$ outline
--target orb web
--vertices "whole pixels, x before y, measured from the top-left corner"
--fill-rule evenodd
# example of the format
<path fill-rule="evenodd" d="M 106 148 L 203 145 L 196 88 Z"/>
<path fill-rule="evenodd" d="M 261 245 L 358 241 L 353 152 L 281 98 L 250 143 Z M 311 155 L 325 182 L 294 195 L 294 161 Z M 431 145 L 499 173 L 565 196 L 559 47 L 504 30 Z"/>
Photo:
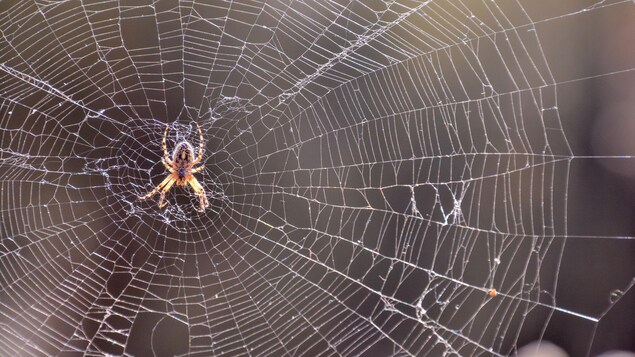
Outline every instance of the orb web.
<path fill-rule="evenodd" d="M 571 111 L 561 111 L 558 95 L 574 84 L 632 78 L 633 61 L 605 71 L 559 72 L 551 38 L 587 16 L 608 17 L 633 9 L 630 1 L 566 2 L 549 9 L 538 9 L 531 2 L 411 1 L 287 1 L 207 3 L 169 0 L 124 2 L 106 1 L 5 1 L 0 4 L 0 102 L 1 232 L 0 355 L 53 355 L 82 351 L 88 354 L 163 355 L 508 355 L 530 340 L 548 338 L 561 322 L 586 326 L 575 335 L 586 339 L 579 351 L 590 355 L 602 341 L 602 322 L 625 296 L 632 302 L 633 281 L 607 273 L 620 268 L 632 280 L 633 267 L 626 254 L 603 260 L 602 287 L 569 272 L 577 266 L 567 256 L 588 244 L 632 252 L 633 236 L 608 230 L 584 233 L 570 226 L 575 162 L 613 159 L 575 151 L 568 139 L 575 134 Z M 165 195 L 169 205 L 159 209 L 157 196 L 140 202 L 139 198 L 166 178 L 161 141 L 168 124 L 168 151 L 184 139 L 198 146 L 195 122 L 201 126 L 205 138 L 204 170 L 197 175 L 210 201 L 210 208 L 199 214 L 196 195 L 188 188 L 174 187 Z M 607 299 L 590 300 L 589 307 L 572 303 L 562 285 L 579 295 L 595 289 Z"/>

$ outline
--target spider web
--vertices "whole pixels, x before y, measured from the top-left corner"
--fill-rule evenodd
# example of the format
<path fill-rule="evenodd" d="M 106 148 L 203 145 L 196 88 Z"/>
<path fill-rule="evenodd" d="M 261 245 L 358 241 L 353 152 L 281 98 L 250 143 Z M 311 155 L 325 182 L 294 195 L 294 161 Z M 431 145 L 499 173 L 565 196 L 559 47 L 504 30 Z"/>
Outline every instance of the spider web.
<path fill-rule="evenodd" d="M 0 1 L 0 138 L 1 196 L 0 355 L 60 355 L 65 353 L 155 355 L 508 355 L 532 340 L 554 339 L 563 328 L 576 343 L 566 347 L 580 356 L 607 350 L 607 327 L 615 337 L 633 330 L 632 312 L 613 318 L 620 305 L 633 306 L 633 236 L 628 224 L 602 220 L 616 212 L 616 220 L 631 211 L 626 203 L 611 212 L 610 195 L 580 178 L 596 162 L 628 161 L 633 152 L 591 153 L 576 141 L 586 100 L 571 94 L 596 82 L 632 81 L 633 57 L 611 67 L 587 67 L 565 36 L 601 19 L 622 26 L 620 14 L 633 13 L 632 1 L 538 3 L 526 1 L 244 1 L 41 1 Z M 199 145 L 195 122 L 201 125 L 205 138 L 204 170 L 197 175 L 210 201 L 210 209 L 198 214 L 196 194 L 176 186 L 167 193 L 168 206 L 159 210 L 157 198 L 137 200 L 166 177 L 160 144 L 167 123 L 169 151 L 181 140 Z M 633 43 L 624 37 L 620 49 Z"/>

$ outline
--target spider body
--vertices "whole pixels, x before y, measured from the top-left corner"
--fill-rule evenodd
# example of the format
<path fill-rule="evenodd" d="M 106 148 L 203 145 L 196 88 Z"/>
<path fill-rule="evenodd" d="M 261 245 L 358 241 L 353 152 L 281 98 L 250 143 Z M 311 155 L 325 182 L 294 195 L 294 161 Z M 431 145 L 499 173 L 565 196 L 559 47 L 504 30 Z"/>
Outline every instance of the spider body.
<path fill-rule="evenodd" d="M 187 180 L 192 170 L 192 162 L 196 160 L 194 156 L 194 150 L 191 144 L 187 142 L 182 142 L 177 145 L 172 156 L 173 167 L 177 173 L 177 185 L 183 185 L 187 184 Z"/>
<path fill-rule="evenodd" d="M 178 175 L 178 177 L 177 184 L 182 185 L 186 182 L 186 180 L 188 169 L 185 167 L 179 167 L 177 171 Z"/>
<path fill-rule="evenodd" d="M 204 169 L 204 165 L 193 167 L 202 161 L 204 144 L 202 132 L 197 123 L 200 140 L 198 155 L 194 155 L 194 148 L 189 142 L 185 141 L 181 142 L 176 145 L 171 158 L 167 150 L 167 141 L 168 127 L 166 126 L 162 144 L 164 155 L 161 160 L 165 168 L 169 171 L 169 175 L 158 185 L 150 192 L 144 196 L 139 197 L 140 200 L 144 200 L 160 192 L 159 208 L 164 207 L 167 203 L 165 200 L 165 195 L 176 182 L 176 186 L 185 186 L 189 184 L 199 198 L 200 204 L 198 211 L 204 211 L 209 205 L 204 188 L 200 184 L 194 175 Z"/>

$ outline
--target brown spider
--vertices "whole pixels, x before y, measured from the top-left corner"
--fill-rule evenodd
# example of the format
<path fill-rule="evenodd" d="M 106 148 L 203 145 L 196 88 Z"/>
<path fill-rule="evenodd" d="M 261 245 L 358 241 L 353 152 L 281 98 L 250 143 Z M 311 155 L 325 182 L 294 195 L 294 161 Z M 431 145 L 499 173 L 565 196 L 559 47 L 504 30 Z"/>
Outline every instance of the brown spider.
<path fill-rule="evenodd" d="M 177 144 L 172 154 L 172 159 L 169 158 L 166 141 L 169 127 L 166 124 L 162 145 L 164 156 L 161 160 L 164 166 L 170 173 L 165 179 L 150 192 L 144 196 L 139 197 L 140 200 L 144 200 L 161 191 L 159 203 L 159 207 L 162 208 L 168 203 L 165 200 L 165 195 L 175 183 L 179 186 L 184 186 L 189 184 L 200 199 L 200 208 L 196 211 L 203 212 L 209 205 L 205 191 L 193 174 L 200 172 L 204 169 L 203 165 L 195 168 L 193 167 L 202 161 L 204 144 L 202 131 L 197 122 L 200 142 L 198 154 L 195 158 L 193 146 L 188 141 L 183 141 Z"/>

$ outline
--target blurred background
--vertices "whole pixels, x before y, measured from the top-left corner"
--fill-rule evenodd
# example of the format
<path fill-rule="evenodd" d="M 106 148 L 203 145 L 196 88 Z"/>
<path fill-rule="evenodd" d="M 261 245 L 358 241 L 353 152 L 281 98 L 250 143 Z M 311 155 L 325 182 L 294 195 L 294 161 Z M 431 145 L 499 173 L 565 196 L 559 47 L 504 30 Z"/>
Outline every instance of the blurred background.
<path fill-rule="evenodd" d="M 273 1 L 257 2 L 133 1 L 0 2 L 0 240 L 0 355 L 61 355 L 72 353 L 127 355 L 245 355 L 490 356 L 632 356 L 635 349 L 635 226 L 635 142 L 634 5 L 632 1 Z M 186 188 L 171 189 L 166 210 L 159 209 L 156 199 L 141 202 L 137 199 L 164 179 L 161 140 L 167 123 L 169 150 L 183 140 L 199 145 L 194 121 L 204 130 L 205 170 L 199 176 L 212 205 L 203 215 L 196 212 L 197 198 Z"/>

